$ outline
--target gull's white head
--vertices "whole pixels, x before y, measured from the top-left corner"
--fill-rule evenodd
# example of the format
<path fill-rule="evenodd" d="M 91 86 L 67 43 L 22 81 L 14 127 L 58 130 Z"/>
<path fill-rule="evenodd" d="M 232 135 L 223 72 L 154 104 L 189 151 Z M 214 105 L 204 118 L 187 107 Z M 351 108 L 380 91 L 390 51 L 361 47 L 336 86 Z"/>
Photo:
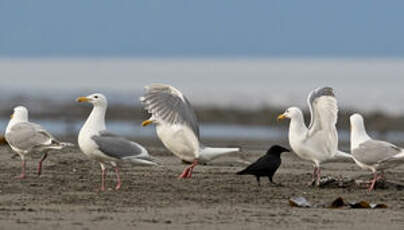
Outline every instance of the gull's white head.
<path fill-rule="evenodd" d="M 303 116 L 302 115 L 302 113 L 300 109 L 296 107 L 291 107 L 289 108 L 282 114 L 278 116 L 278 120 L 282 120 L 287 118 L 292 119 L 299 117 Z"/>
<path fill-rule="evenodd" d="M 369 140 L 370 138 L 367 133 L 365 128 L 364 121 L 363 117 L 359 114 L 357 113 L 350 116 L 351 130 L 351 150 L 355 149 L 356 148 L 362 143 L 365 141 Z"/>
<path fill-rule="evenodd" d="M 350 116 L 351 131 L 360 131 L 365 130 L 364 121 L 363 116 L 358 113 L 356 113 Z"/>
<path fill-rule="evenodd" d="M 14 108 L 14 111 L 12 115 L 10 116 L 11 120 L 13 120 L 23 122 L 28 121 L 28 109 L 26 107 L 22 106 L 18 106 Z"/>
<path fill-rule="evenodd" d="M 87 102 L 93 104 L 94 106 L 107 107 L 108 103 L 106 98 L 103 94 L 98 93 L 92 94 L 85 97 L 79 97 L 75 100 L 80 103 L 83 102 Z"/>
<path fill-rule="evenodd" d="M 13 126 L 21 122 L 28 122 L 28 111 L 26 107 L 22 106 L 18 106 L 14 108 L 14 110 L 13 114 L 10 115 L 10 120 L 8 124 L 5 132 L 8 133 Z"/>

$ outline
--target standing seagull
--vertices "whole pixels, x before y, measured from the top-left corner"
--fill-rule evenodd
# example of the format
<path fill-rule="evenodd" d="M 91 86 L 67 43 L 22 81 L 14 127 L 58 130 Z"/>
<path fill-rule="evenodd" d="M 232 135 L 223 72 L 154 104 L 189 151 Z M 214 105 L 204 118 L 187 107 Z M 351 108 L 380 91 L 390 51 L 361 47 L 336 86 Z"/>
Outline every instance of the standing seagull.
<path fill-rule="evenodd" d="M 289 143 L 295 153 L 301 158 L 313 162 L 314 170 L 312 184 L 315 180 L 317 186 L 319 186 L 321 173 L 320 170 L 320 164 L 342 158 L 353 158 L 350 154 L 345 153 L 338 150 L 338 135 L 336 127 L 338 108 L 336 99 L 332 88 L 328 87 L 321 88 L 317 88 L 310 93 L 307 100 L 311 115 L 311 121 L 308 129 L 305 124 L 302 111 L 296 107 L 290 107 L 282 114 L 278 116 L 278 121 L 286 118 L 290 118 L 289 133 Z"/>
<path fill-rule="evenodd" d="M 111 133 L 106 130 L 105 119 L 105 115 L 107 108 L 107 100 L 104 95 L 97 93 L 96 94 L 92 94 L 86 97 L 81 97 L 77 98 L 76 102 L 88 102 L 93 105 L 93 109 L 80 131 L 78 137 L 78 141 L 80 149 L 84 153 L 90 158 L 98 161 L 101 167 L 102 172 L 101 191 L 105 191 L 105 175 L 106 163 L 110 163 L 115 169 L 117 179 L 116 190 L 120 189 L 121 183 L 117 162 L 121 160 L 127 160 L 135 164 L 150 165 L 157 165 L 150 156 L 145 148 L 137 143 Z"/>
<path fill-rule="evenodd" d="M 158 84 L 153 84 L 145 87 L 145 96 L 140 98 L 146 110 L 153 115 L 147 120 L 142 123 L 142 127 L 155 122 L 158 136 L 166 148 L 179 158 L 185 161 L 192 162 L 191 166 L 187 167 L 179 177 L 182 178 L 191 178 L 193 169 L 198 163 L 201 158 L 205 160 L 211 160 L 220 156 L 231 153 L 238 152 L 240 148 L 213 148 L 204 146 L 200 142 L 199 126 L 196 115 L 189 102 L 185 96 L 178 90 L 170 85 Z"/>
<path fill-rule="evenodd" d="M 269 181 L 274 184 L 273 180 L 272 179 L 274 174 L 277 170 L 281 164 L 281 160 L 280 156 L 282 152 L 289 152 L 289 150 L 283 147 L 278 145 L 274 145 L 267 151 L 266 155 L 263 156 L 243 170 L 239 172 L 237 172 L 237 175 L 252 175 L 256 176 L 256 181 L 257 179 L 258 186 L 260 186 L 260 177 L 268 177 Z"/>
<path fill-rule="evenodd" d="M 366 131 L 363 117 L 359 114 L 355 114 L 350 117 L 351 129 L 351 135 L 350 139 L 351 143 L 351 152 L 355 163 L 363 169 L 371 170 L 374 175 L 374 177 L 369 187 L 368 192 L 372 191 L 375 185 L 376 181 L 383 177 L 383 170 L 394 167 L 398 165 L 403 163 L 404 157 L 404 150 L 390 143 L 384 141 L 374 140 L 369 137 Z M 377 173 L 381 172 L 379 176 Z"/>
<path fill-rule="evenodd" d="M 53 150 L 59 150 L 67 146 L 73 146 L 73 144 L 61 142 L 57 140 L 47 131 L 40 125 L 35 123 L 29 122 L 28 117 L 28 110 L 23 106 L 18 106 L 14 108 L 14 112 L 11 116 L 11 118 L 6 129 L 5 138 L 8 143 L 12 149 L 14 151 L 19 155 L 22 161 L 22 170 L 21 174 L 18 178 L 25 179 L 25 155 L 32 152 L 43 152 L 43 155 L 38 164 L 38 175 L 41 176 L 42 163 L 47 157 L 48 151 Z"/>

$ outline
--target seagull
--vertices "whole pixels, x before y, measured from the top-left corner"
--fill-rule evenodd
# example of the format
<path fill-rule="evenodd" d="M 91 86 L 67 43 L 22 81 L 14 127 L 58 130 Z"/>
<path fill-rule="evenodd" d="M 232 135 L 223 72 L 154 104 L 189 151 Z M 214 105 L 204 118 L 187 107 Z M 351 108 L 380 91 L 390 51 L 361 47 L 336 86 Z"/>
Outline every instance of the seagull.
<path fill-rule="evenodd" d="M 239 172 L 237 172 L 237 175 L 247 175 L 247 174 L 256 176 L 256 181 L 257 179 L 258 186 L 260 186 L 260 177 L 268 177 L 269 180 L 273 185 L 274 183 L 272 179 L 274 174 L 277 170 L 281 164 L 281 160 L 280 156 L 282 152 L 290 152 L 289 150 L 281 146 L 277 145 L 274 145 L 270 147 L 265 155 L 257 160 L 257 161 L 253 163 L 243 170 Z"/>
<path fill-rule="evenodd" d="M 360 114 L 356 113 L 350 117 L 351 129 L 351 134 L 350 138 L 351 144 L 351 152 L 355 163 L 363 169 L 371 170 L 374 175 L 374 179 L 370 181 L 370 185 L 368 190 L 370 193 L 373 189 L 377 180 L 383 178 L 384 170 L 390 168 L 395 167 L 403 163 L 404 157 L 404 151 L 403 149 L 385 141 L 375 140 L 369 137 L 366 131 L 363 118 Z M 380 175 L 377 173 L 380 172 Z"/>
<path fill-rule="evenodd" d="M 145 95 L 139 99 L 143 104 L 146 110 L 151 114 L 150 118 L 142 123 L 142 127 L 154 123 L 156 126 L 156 131 L 159 138 L 167 149 L 182 160 L 193 163 L 189 167 L 185 168 L 179 178 L 191 178 L 193 169 L 196 165 L 202 161 L 209 161 L 221 156 L 232 153 L 239 152 L 240 148 L 219 148 L 207 147 L 200 143 L 199 124 L 195 113 L 188 99 L 177 89 L 169 85 L 161 84 L 152 84 L 145 87 Z"/>
<path fill-rule="evenodd" d="M 323 87 L 312 90 L 310 93 L 307 100 L 311 115 L 311 119 L 309 127 L 305 125 L 302 111 L 296 107 L 290 107 L 282 114 L 278 116 L 278 121 L 286 118 L 290 118 L 289 133 L 289 143 L 294 152 L 301 158 L 313 162 L 314 170 L 312 183 L 316 182 L 316 186 L 320 186 L 320 176 L 321 178 L 320 164 L 340 159 L 348 158 L 352 159 L 351 155 L 338 150 L 338 135 L 336 127 L 338 108 L 333 88 L 328 87 Z"/>
<path fill-rule="evenodd" d="M 38 176 L 40 176 L 42 171 L 42 163 L 47 157 L 49 150 L 59 150 L 65 147 L 70 146 L 74 146 L 73 144 L 59 141 L 52 136 L 48 131 L 38 124 L 29 122 L 28 115 L 28 111 L 26 107 L 22 106 L 16 106 L 14 110 L 5 132 L 5 138 L 11 149 L 19 155 L 22 161 L 22 170 L 21 175 L 17 177 L 21 179 L 25 178 L 25 155 L 34 152 L 42 152 L 43 154 L 38 164 Z"/>
<path fill-rule="evenodd" d="M 92 159 L 96 160 L 100 164 L 102 172 L 100 191 L 105 191 L 105 177 L 106 163 L 110 163 L 115 169 L 117 180 L 115 190 L 119 190 L 121 186 L 121 181 L 119 173 L 118 161 L 128 161 L 135 164 L 146 165 L 157 165 L 144 147 L 137 143 L 126 139 L 125 138 L 114 134 L 107 131 L 105 123 L 105 116 L 107 108 L 107 100 L 105 96 L 99 93 L 95 93 L 85 97 L 79 97 L 75 100 L 78 102 L 87 102 L 92 104 L 93 108 L 88 118 L 80 130 L 78 137 L 78 143 L 82 152 Z"/>

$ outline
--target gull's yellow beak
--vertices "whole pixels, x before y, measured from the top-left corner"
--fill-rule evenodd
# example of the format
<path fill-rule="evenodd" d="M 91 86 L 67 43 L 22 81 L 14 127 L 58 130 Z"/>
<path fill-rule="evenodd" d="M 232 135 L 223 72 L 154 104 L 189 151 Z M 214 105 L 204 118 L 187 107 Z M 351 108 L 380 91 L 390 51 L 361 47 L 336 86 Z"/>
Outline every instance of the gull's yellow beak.
<path fill-rule="evenodd" d="M 143 121 L 141 125 L 143 126 L 143 127 L 153 123 L 151 120 L 146 120 L 144 121 Z"/>
<path fill-rule="evenodd" d="M 10 117 L 12 119 L 14 115 L 15 114 L 11 114 Z"/>
<path fill-rule="evenodd" d="M 282 120 L 286 118 L 287 118 L 284 114 L 280 114 L 277 118 L 278 121 Z"/>
<path fill-rule="evenodd" d="M 86 97 L 78 97 L 76 100 L 76 102 L 80 102 L 79 103 L 83 102 L 87 102 L 90 100 Z"/>

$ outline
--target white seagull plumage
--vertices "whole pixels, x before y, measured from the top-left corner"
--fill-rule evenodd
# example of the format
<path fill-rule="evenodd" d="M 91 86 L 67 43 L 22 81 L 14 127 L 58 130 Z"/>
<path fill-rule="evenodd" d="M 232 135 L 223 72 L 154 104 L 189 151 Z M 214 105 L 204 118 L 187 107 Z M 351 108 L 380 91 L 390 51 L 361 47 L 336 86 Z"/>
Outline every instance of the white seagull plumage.
<path fill-rule="evenodd" d="M 46 159 L 47 155 L 50 150 L 59 150 L 67 146 L 73 146 L 73 144 L 59 141 L 56 138 L 40 125 L 35 123 L 29 122 L 29 118 L 28 109 L 23 106 L 16 106 L 14 110 L 5 132 L 5 138 L 11 149 L 19 155 L 22 161 L 22 172 L 19 178 L 25 178 L 25 155 L 34 152 L 40 152 L 44 154 L 38 164 L 38 175 L 41 175 L 42 170 L 42 162 Z"/>
<path fill-rule="evenodd" d="M 142 123 L 143 127 L 155 122 L 157 135 L 167 149 L 182 160 L 189 162 L 193 162 L 191 166 L 185 169 L 179 178 L 190 178 L 194 167 L 199 163 L 206 162 L 231 153 L 239 152 L 240 148 L 218 148 L 206 147 L 200 143 L 199 124 L 195 113 L 188 99 L 178 90 L 170 85 L 160 84 L 152 84 L 145 87 L 145 95 L 139 99 L 143 104 L 146 110 L 151 114 L 150 118 Z"/>
<path fill-rule="evenodd" d="M 101 190 L 105 191 L 105 175 L 106 163 L 110 163 L 114 167 L 117 178 L 117 184 L 115 188 L 117 191 L 121 186 L 121 182 L 119 174 L 119 169 L 117 163 L 119 161 L 125 160 L 135 164 L 146 165 L 157 165 L 144 147 L 137 143 L 126 139 L 120 136 L 111 133 L 107 131 L 105 121 L 105 116 L 108 104 L 105 96 L 101 94 L 97 93 L 96 94 L 92 94 L 86 97 L 81 97 L 77 98 L 77 102 L 88 102 L 93 104 L 93 108 L 88 118 L 80 130 L 78 137 L 78 143 L 82 152 L 90 158 L 98 161 L 101 167 L 102 173 Z"/>
<path fill-rule="evenodd" d="M 307 102 L 309 106 L 311 116 L 312 117 L 308 128 L 305 124 L 303 114 L 299 108 L 295 107 L 291 107 L 278 117 L 279 120 L 287 118 L 291 119 L 289 127 L 289 143 L 294 152 L 301 158 L 313 162 L 314 170 L 312 184 L 315 180 L 317 186 L 319 185 L 320 179 L 320 164 L 323 163 L 345 158 L 353 158 L 350 154 L 342 152 L 338 150 L 338 135 L 336 127 L 338 110 L 337 103 L 333 89 L 329 87 L 322 87 L 311 91 L 308 97 Z"/>
<path fill-rule="evenodd" d="M 371 170 L 374 175 L 374 177 L 369 187 L 369 192 L 372 191 L 377 180 L 383 177 L 383 170 L 397 166 L 404 163 L 404 150 L 388 142 L 373 139 L 367 134 L 364 122 L 363 116 L 357 113 L 350 116 L 351 130 L 351 135 L 350 139 L 351 143 L 351 152 L 355 163 L 363 169 Z M 377 174 L 380 172 L 380 175 Z"/>

